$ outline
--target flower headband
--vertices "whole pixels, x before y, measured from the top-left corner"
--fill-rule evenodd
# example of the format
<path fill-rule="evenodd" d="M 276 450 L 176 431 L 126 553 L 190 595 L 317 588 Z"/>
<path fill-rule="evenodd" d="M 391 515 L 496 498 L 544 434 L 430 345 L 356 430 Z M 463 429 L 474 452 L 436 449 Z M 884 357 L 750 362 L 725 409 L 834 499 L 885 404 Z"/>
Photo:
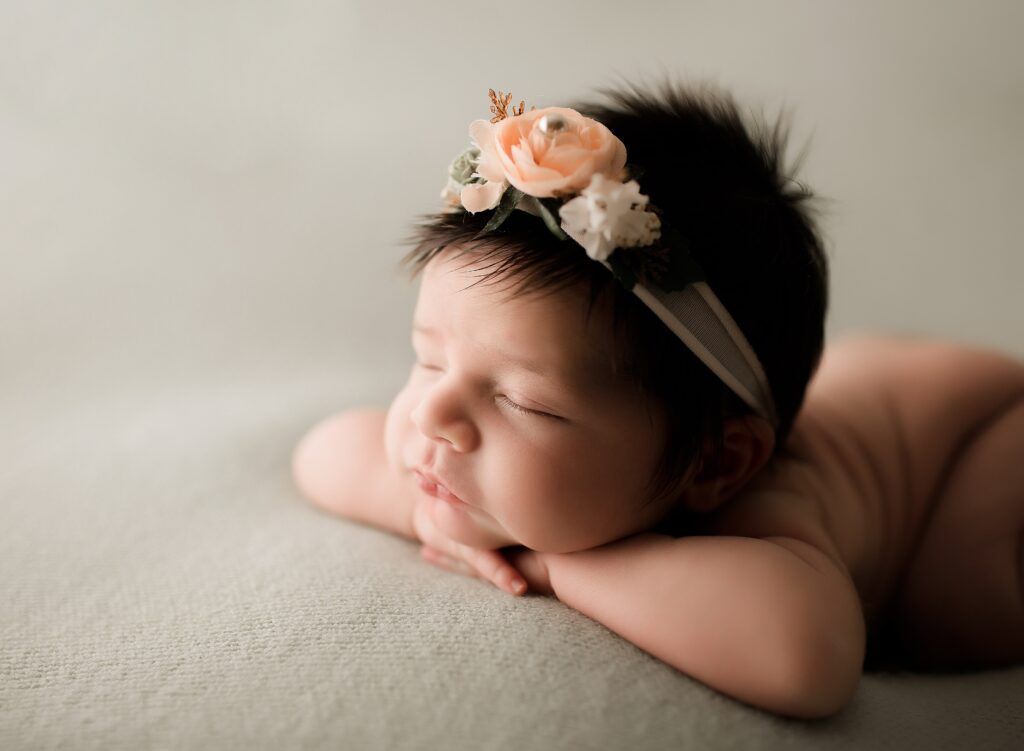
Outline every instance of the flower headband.
<path fill-rule="evenodd" d="M 453 160 L 448 169 L 448 181 L 441 194 L 447 212 L 495 211 L 477 237 L 494 232 L 516 208 L 540 217 L 553 234 L 563 240 L 570 238 L 583 247 L 590 258 L 605 265 L 625 288 L 632 291 L 731 389 L 775 428 L 778 422 L 771 390 L 760 362 L 741 330 L 705 281 L 705 275 L 676 232 L 661 219 L 661 213 L 640 190 L 636 179 L 643 171 L 627 166 L 625 146 L 606 126 L 567 107 L 550 107 L 524 112 L 525 102 L 510 108 L 511 94 L 489 90 L 493 118 L 473 120 L 469 129 L 472 145 Z"/>

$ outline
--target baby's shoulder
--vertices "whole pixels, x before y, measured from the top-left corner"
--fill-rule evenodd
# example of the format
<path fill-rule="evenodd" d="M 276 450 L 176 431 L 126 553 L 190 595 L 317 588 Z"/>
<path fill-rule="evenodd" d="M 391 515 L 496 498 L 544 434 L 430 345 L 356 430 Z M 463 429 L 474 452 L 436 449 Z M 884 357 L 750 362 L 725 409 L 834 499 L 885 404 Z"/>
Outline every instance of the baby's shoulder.
<path fill-rule="evenodd" d="M 792 434 L 781 456 L 783 469 L 793 472 L 793 459 L 813 464 L 827 482 L 854 480 L 860 492 L 907 505 L 919 505 L 932 496 L 945 466 L 968 434 L 1020 395 L 1024 386 L 1024 364 L 1007 354 L 967 344 L 910 336 L 861 334 L 844 338 L 826 348 L 818 369 L 808 387 L 804 406 L 795 421 Z"/>
<path fill-rule="evenodd" d="M 871 515 L 867 507 L 881 497 L 892 498 L 901 485 L 902 440 L 899 419 L 893 407 L 891 379 L 888 374 L 894 352 L 878 338 L 859 337 L 843 339 L 827 348 L 807 390 L 804 402 L 786 441 L 769 463 L 710 520 L 715 533 L 760 537 L 789 536 L 816 546 L 850 571 L 855 578 L 869 552 L 864 547 Z"/>
<path fill-rule="evenodd" d="M 826 348 L 787 441 L 770 463 L 733 499 L 709 521 L 714 533 L 762 537 L 789 536 L 811 543 L 845 566 L 863 593 L 884 585 L 921 524 L 941 473 L 963 436 L 1020 389 L 1022 365 L 1008 356 L 974 347 L 906 336 L 864 334 L 842 338 Z"/>

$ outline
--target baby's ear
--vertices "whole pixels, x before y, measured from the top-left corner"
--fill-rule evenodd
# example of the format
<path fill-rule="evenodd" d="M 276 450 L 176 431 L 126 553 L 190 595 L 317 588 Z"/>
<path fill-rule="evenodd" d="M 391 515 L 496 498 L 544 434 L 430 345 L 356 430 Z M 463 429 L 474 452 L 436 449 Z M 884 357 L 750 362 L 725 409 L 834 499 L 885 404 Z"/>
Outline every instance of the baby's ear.
<path fill-rule="evenodd" d="M 726 420 L 723 426 L 723 446 L 718 467 L 705 467 L 702 463 L 693 480 L 681 493 L 683 503 L 693 511 L 704 513 L 712 511 L 734 496 L 770 459 L 775 445 L 775 432 L 767 421 L 757 416 L 745 416 Z"/>

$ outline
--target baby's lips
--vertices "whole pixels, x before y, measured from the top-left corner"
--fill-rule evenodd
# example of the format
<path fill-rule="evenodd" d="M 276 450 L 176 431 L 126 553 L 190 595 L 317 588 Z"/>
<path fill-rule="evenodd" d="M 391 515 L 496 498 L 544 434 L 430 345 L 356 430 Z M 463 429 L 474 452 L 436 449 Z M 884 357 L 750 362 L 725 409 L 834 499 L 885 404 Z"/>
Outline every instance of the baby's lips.
<path fill-rule="evenodd" d="M 422 490 L 427 493 L 448 501 L 455 503 L 466 504 L 463 500 L 453 493 L 444 485 L 436 482 L 431 479 L 418 470 L 412 470 L 417 483 Z"/>
<path fill-rule="evenodd" d="M 443 485 L 437 484 L 435 487 L 435 492 L 442 498 L 453 502 L 462 503 L 464 502 Z"/>

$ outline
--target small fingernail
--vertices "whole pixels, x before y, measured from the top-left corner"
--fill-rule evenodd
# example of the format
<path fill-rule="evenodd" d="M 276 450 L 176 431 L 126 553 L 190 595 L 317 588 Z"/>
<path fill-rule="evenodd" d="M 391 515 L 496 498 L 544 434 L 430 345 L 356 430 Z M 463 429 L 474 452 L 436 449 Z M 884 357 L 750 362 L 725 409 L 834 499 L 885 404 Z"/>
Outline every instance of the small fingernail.
<path fill-rule="evenodd" d="M 525 583 L 520 580 L 515 580 L 517 581 L 513 581 L 512 586 L 513 592 L 518 595 L 523 593 L 525 591 L 526 587 Z"/>

